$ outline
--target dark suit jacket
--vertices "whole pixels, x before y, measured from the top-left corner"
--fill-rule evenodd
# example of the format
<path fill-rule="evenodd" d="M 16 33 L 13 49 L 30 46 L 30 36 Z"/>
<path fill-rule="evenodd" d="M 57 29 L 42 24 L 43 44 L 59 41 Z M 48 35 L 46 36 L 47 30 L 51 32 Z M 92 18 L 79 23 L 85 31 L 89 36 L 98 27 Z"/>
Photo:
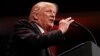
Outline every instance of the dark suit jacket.
<path fill-rule="evenodd" d="M 64 37 L 63 39 L 62 34 L 60 30 L 54 30 L 47 33 L 42 34 L 36 24 L 33 22 L 30 23 L 28 20 L 23 19 L 21 20 L 20 20 L 16 23 L 12 32 L 11 37 L 9 41 L 9 50 L 8 55 L 11 56 L 49 56 L 47 52 L 48 52 L 47 49 L 49 46 L 53 45 L 58 44 L 64 40 Z"/>

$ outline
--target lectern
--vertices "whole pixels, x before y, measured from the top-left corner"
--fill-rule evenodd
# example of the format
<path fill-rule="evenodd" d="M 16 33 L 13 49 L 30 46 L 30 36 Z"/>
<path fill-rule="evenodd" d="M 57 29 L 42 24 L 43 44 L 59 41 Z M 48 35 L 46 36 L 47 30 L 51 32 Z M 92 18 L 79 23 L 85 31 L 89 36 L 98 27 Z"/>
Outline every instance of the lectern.
<path fill-rule="evenodd" d="M 64 52 L 58 55 L 59 56 L 100 56 L 100 47 L 95 44 L 94 42 L 88 41 L 89 42 L 82 43 Z"/>

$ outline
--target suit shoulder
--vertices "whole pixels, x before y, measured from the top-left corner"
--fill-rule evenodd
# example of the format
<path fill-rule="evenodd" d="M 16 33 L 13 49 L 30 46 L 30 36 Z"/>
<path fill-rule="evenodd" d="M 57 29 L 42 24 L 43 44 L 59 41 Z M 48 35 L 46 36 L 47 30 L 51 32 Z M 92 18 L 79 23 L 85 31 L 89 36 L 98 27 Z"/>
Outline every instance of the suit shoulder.
<path fill-rule="evenodd" d="M 21 19 L 17 21 L 16 24 L 26 24 L 30 22 L 26 19 Z"/>
<path fill-rule="evenodd" d="M 31 25 L 27 19 L 22 19 L 18 20 L 15 24 L 14 27 L 26 27 L 31 26 Z"/>
<path fill-rule="evenodd" d="M 24 27 L 34 29 L 32 28 L 37 28 L 37 26 L 33 23 L 29 22 L 29 20 L 27 19 L 20 19 L 22 20 L 18 20 L 15 25 L 14 27 L 16 28 L 16 27 L 20 28 L 18 27 Z"/>

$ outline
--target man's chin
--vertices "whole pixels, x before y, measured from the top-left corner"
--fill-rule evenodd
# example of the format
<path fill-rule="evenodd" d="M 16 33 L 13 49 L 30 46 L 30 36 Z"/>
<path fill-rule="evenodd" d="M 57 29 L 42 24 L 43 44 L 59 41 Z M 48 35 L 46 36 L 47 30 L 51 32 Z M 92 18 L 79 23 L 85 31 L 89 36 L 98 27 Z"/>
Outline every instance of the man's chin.
<path fill-rule="evenodd" d="M 50 24 L 49 27 L 51 28 L 55 25 L 52 24 Z"/>
<path fill-rule="evenodd" d="M 48 28 L 50 31 L 53 27 L 53 25 L 49 25 Z"/>

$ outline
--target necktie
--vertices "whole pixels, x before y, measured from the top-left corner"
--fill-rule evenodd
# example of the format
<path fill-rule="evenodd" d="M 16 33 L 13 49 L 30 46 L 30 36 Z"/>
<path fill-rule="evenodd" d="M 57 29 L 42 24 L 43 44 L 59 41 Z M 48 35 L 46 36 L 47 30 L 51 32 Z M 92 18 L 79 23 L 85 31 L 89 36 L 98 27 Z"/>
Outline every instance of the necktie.
<path fill-rule="evenodd" d="M 53 45 L 53 46 L 48 47 L 49 55 L 52 56 L 57 56 L 57 47 Z M 49 32 L 47 31 L 46 30 L 44 34 L 47 34 Z"/>
<path fill-rule="evenodd" d="M 47 49 L 49 49 L 49 52 L 50 56 L 57 56 L 57 47 L 55 46 L 51 46 Z"/>

